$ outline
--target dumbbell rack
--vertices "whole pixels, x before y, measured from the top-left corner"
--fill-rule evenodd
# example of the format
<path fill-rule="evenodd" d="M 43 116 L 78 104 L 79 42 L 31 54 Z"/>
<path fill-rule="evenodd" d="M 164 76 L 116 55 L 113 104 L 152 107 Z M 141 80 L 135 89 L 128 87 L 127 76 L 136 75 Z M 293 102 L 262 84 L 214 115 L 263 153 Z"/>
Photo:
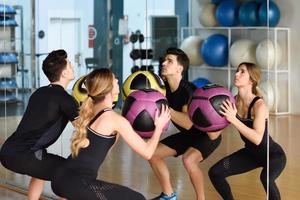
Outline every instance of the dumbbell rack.
<path fill-rule="evenodd" d="M 131 70 L 132 73 L 139 70 L 144 70 L 153 71 L 153 66 L 143 65 L 143 60 L 152 59 L 153 57 L 153 50 L 151 49 L 144 49 L 142 48 L 142 44 L 144 41 L 144 36 L 138 29 L 136 32 L 131 34 L 130 37 L 130 41 L 132 44 L 132 51 L 130 52 L 130 56 L 133 61 L 133 66 Z M 138 65 L 135 61 L 139 59 L 140 60 L 139 67 Z M 138 43 L 138 48 L 135 48 L 135 43 Z"/>
<path fill-rule="evenodd" d="M 0 4 L 0 37 L 1 41 L 0 48 L 0 104 L 5 103 L 13 103 L 18 102 L 18 88 L 15 77 L 17 69 L 18 60 L 15 45 L 15 28 L 18 26 L 15 20 L 15 16 L 16 12 L 14 8 L 10 6 L 6 5 Z"/>

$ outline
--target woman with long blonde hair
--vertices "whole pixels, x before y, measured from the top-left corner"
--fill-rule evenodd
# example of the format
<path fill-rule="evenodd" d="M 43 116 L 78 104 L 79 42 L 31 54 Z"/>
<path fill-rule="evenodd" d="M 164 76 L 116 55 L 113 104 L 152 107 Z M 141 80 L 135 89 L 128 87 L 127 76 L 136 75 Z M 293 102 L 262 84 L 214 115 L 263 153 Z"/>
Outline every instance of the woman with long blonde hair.
<path fill-rule="evenodd" d="M 257 168 L 262 167 L 260 178 L 266 192 L 269 200 L 280 200 L 280 194 L 275 182 L 275 179 L 280 175 L 284 168 L 286 163 L 286 157 L 284 152 L 280 145 L 275 142 L 268 134 L 268 108 L 264 100 L 262 99 L 260 91 L 258 87 L 261 77 L 261 72 L 259 67 L 252 63 L 241 63 L 238 67 L 235 74 L 234 84 L 238 89 L 238 93 L 236 97 L 236 104 L 233 104 L 228 101 L 224 102 L 221 107 L 222 111 L 221 112 L 226 118 L 239 132 L 241 137 L 245 144 L 245 147 L 223 158 L 210 168 L 209 173 L 210 178 L 214 186 L 223 199 L 228 200 L 234 200 L 229 184 L 225 179 L 230 176 L 244 173 Z"/>
<path fill-rule="evenodd" d="M 129 122 L 122 116 L 112 110 L 114 100 L 119 91 L 118 81 L 110 70 L 106 68 L 102 68 L 93 70 L 86 78 L 85 83 L 88 93 L 88 97 L 83 103 L 80 110 L 78 122 L 76 125 L 76 132 L 72 139 L 71 150 L 71 154 L 61 168 L 57 171 L 51 184 L 53 191 L 59 196 L 72 200 L 91 200 L 95 199 L 108 200 L 137 200 L 146 199 L 143 195 L 129 188 L 116 184 L 106 182 L 101 180 L 96 180 L 98 169 L 105 158 L 110 148 L 115 142 L 119 134 L 131 148 L 145 159 L 150 159 L 157 145 L 164 126 L 170 119 L 170 110 L 165 106 L 162 107 L 161 112 L 157 111 L 155 118 L 155 128 L 153 136 L 146 142 L 135 132 Z"/>

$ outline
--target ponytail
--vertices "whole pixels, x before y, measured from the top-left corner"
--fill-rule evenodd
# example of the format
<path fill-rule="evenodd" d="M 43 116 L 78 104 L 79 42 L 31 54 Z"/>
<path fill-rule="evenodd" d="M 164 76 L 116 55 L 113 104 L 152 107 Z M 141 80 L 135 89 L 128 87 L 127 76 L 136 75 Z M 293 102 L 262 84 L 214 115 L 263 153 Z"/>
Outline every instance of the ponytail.
<path fill-rule="evenodd" d="M 71 151 L 72 157 L 76 157 L 78 154 L 81 147 L 80 145 L 87 137 L 87 126 L 92 118 L 94 114 L 92 109 L 93 107 L 93 101 L 91 97 L 89 95 L 86 100 L 83 103 L 80 108 L 79 115 L 80 116 L 75 126 L 76 130 L 71 140 Z"/>

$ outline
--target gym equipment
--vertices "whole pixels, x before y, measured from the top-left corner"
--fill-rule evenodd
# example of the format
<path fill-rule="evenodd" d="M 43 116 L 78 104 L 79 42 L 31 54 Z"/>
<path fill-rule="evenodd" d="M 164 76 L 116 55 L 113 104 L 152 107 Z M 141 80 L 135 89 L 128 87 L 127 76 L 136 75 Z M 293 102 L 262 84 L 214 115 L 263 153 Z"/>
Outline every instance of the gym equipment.
<path fill-rule="evenodd" d="M 133 43 L 137 42 L 138 38 L 137 34 L 133 33 L 132 32 L 129 38 L 129 40 L 132 44 Z"/>
<path fill-rule="evenodd" d="M 15 53 L 0 53 L 0 64 L 13 64 L 18 63 L 17 54 Z"/>
<path fill-rule="evenodd" d="M 201 77 L 199 77 L 197 78 L 191 82 L 198 87 L 199 88 L 200 88 L 208 84 L 212 84 L 211 83 L 208 79 Z"/>
<path fill-rule="evenodd" d="M 204 61 L 206 63 L 211 66 L 225 66 L 228 62 L 228 40 L 227 36 L 220 34 L 214 34 L 205 39 L 201 47 L 201 54 Z"/>
<path fill-rule="evenodd" d="M 217 6 L 215 14 L 218 22 L 221 26 L 235 26 L 239 24 L 238 16 L 239 8 L 239 4 L 234 0 L 225 0 L 227 1 L 223 1 Z"/>
<path fill-rule="evenodd" d="M 181 49 L 186 53 L 189 58 L 191 66 L 192 65 L 196 65 L 194 66 L 201 65 L 204 63 L 204 62 L 201 56 L 200 50 L 201 46 L 202 40 L 199 36 L 190 36 L 186 38 L 182 41 L 182 42 L 180 46 L 180 50 Z"/>
<path fill-rule="evenodd" d="M 241 5 L 239 11 L 239 20 L 242 25 L 247 26 L 258 26 L 259 24 L 258 14 L 257 12 L 259 8 L 259 3 L 254 1 L 248 1 L 250 2 L 246 2 Z"/>
<path fill-rule="evenodd" d="M 8 15 L 12 15 L 16 14 L 16 11 L 12 6 L 8 5 L 0 4 L 0 15 L 5 15 L 3 14 Z"/>
<path fill-rule="evenodd" d="M 211 3 L 206 3 L 208 4 L 204 5 L 199 16 L 199 22 L 205 27 L 213 27 L 218 25 L 218 23 L 215 16 L 216 9 L 216 5 Z"/>
<path fill-rule="evenodd" d="M 265 1 L 260 5 L 258 13 L 259 19 L 259 21 L 262 26 L 266 26 L 275 27 L 279 23 L 281 14 L 279 9 L 275 2 L 270 0 L 269 3 L 269 10 L 268 7 L 267 1 Z"/>
<path fill-rule="evenodd" d="M 131 93 L 126 99 L 124 103 L 122 111 L 122 115 L 129 121 L 135 131 L 143 138 L 151 138 L 153 134 L 155 127 L 154 123 L 156 110 L 158 109 L 160 110 L 163 104 L 168 105 L 167 98 L 159 92 L 155 90 L 151 89 L 144 89 L 142 90 L 138 90 Z M 167 131 L 169 123 L 164 127 L 163 132 Z"/>
<path fill-rule="evenodd" d="M 140 70 L 139 66 L 136 65 L 131 68 L 131 73 L 133 73 Z"/>
<path fill-rule="evenodd" d="M 229 53 L 230 62 L 232 67 L 236 68 L 238 67 L 240 63 L 245 62 L 256 63 L 256 44 L 254 41 L 247 39 L 241 39 L 236 41 L 231 45 Z"/>
<path fill-rule="evenodd" d="M 13 89 L 18 88 L 15 78 L 3 77 L 1 77 L 0 80 L 0 89 Z"/>
<path fill-rule="evenodd" d="M 150 71 L 139 71 L 135 72 L 127 77 L 123 84 L 122 91 L 122 98 L 124 101 L 126 97 L 132 92 L 136 90 L 143 89 L 154 89 L 160 92 L 164 95 L 165 95 L 165 88 L 164 84 L 162 80 L 159 76 L 154 73 Z"/>
<path fill-rule="evenodd" d="M 189 116 L 193 123 L 195 127 L 202 131 L 207 132 L 217 131 L 225 128 L 229 123 L 224 116 L 219 112 L 221 108 L 222 102 L 228 99 L 233 103 L 235 103 L 234 97 L 230 91 L 226 88 L 220 85 L 214 84 L 210 84 L 200 88 L 196 89 L 193 94 L 192 99 L 188 107 Z"/>
<path fill-rule="evenodd" d="M 130 52 L 130 56 L 133 60 L 142 59 L 152 59 L 153 57 L 153 50 L 151 49 L 134 49 Z"/>
<path fill-rule="evenodd" d="M 80 106 L 87 97 L 87 90 L 84 84 L 85 80 L 85 79 L 87 75 L 83 75 L 85 76 L 81 76 L 74 84 L 72 90 L 72 95 L 76 101 L 77 101 Z M 117 96 L 114 100 L 114 104 L 116 104 L 118 102 L 118 98 Z"/>
<path fill-rule="evenodd" d="M 268 68 L 273 69 L 275 65 L 275 60 L 279 64 L 281 60 L 281 48 L 278 44 L 273 42 L 269 39 L 265 39 L 258 44 L 256 48 L 256 58 L 257 62 L 260 67 L 268 69 Z M 275 47 L 276 44 L 276 49 Z"/>
<path fill-rule="evenodd" d="M 268 80 L 263 82 L 259 85 L 260 90 L 261 88 L 263 98 L 267 104 L 269 110 L 274 110 L 275 108 L 275 93 L 274 88 L 271 82 L 271 81 Z M 277 98 L 277 102 L 279 102 L 280 95 L 277 95 L 276 98 Z"/>
<path fill-rule="evenodd" d="M 154 69 L 153 65 L 147 65 L 149 66 L 145 65 L 142 65 L 140 69 L 140 70 L 145 71 L 150 71 L 154 73 Z"/>

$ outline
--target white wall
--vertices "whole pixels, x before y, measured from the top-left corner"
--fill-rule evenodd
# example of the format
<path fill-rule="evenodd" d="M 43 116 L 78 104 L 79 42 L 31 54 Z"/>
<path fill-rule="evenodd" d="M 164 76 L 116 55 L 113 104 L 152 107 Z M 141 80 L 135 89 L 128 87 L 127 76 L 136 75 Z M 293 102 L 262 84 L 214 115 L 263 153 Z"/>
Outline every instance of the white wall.
<path fill-rule="evenodd" d="M 86 57 L 91 57 L 93 54 L 93 49 L 88 47 L 88 25 L 93 25 L 93 17 L 94 11 L 93 0 L 36 0 L 36 36 L 38 33 L 38 31 L 42 30 L 45 32 L 45 36 L 42 40 L 36 37 L 36 53 L 46 53 L 50 51 L 49 46 L 49 42 L 48 37 L 50 32 L 49 27 L 50 21 L 50 17 L 75 18 L 80 18 L 81 24 L 80 33 L 77 33 L 81 36 L 81 40 L 79 45 L 81 50 L 81 66 L 78 67 L 79 73 L 78 77 L 86 72 L 85 67 L 83 60 Z M 38 63 L 39 67 L 40 83 L 44 83 L 48 82 L 41 69 L 42 62 L 45 56 L 41 56 Z M 74 37 L 74 42 L 78 42 Z M 64 48 L 63 41 L 61 47 Z M 59 34 L 59 30 L 57 30 L 57 34 Z M 75 65 L 75 63 L 72 64 Z"/>
<path fill-rule="evenodd" d="M 128 15 L 128 25 L 129 33 L 139 30 L 143 33 L 145 37 L 145 41 L 142 45 L 142 48 L 151 48 L 151 38 L 149 38 L 151 33 L 151 24 L 150 20 L 151 16 L 156 15 L 156 16 L 161 15 L 175 15 L 175 4 L 174 0 L 153 0 L 149 1 L 143 0 L 124 0 L 124 15 Z M 129 44 L 124 44 L 123 51 L 123 81 L 131 74 L 131 67 L 133 66 L 133 62 L 129 55 L 132 48 L 132 43 L 127 43 Z M 135 42 L 135 48 L 138 48 L 138 44 Z M 140 61 L 138 59 L 136 64 L 140 65 Z M 151 64 L 149 63 L 143 63 L 146 64 Z"/>

